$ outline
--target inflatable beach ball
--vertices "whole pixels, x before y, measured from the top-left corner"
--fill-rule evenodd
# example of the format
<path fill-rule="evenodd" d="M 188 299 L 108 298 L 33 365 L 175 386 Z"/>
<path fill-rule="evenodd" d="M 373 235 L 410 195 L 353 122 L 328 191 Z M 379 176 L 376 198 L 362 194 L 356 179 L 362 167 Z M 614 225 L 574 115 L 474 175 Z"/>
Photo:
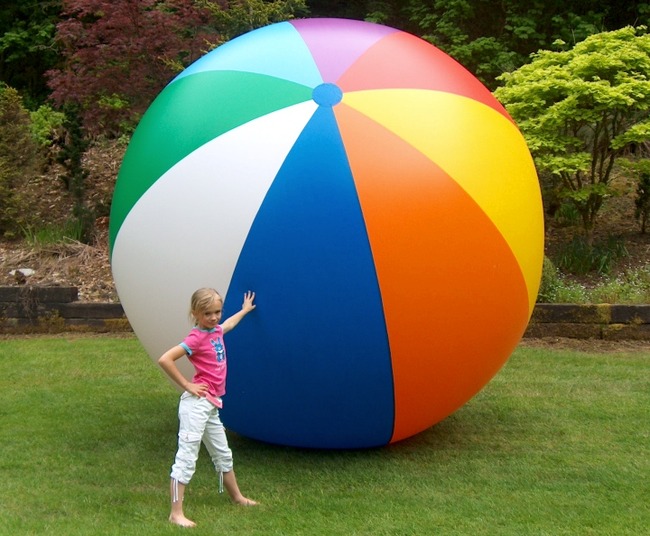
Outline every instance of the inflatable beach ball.
<path fill-rule="evenodd" d="M 282 445 L 321 448 L 354 448 L 387 445 L 420 433 L 458 409 L 482 388 L 507 360 L 527 327 L 538 289 L 543 255 L 543 222 L 540 192 L 532 158 L 516 125 L 487 89 L 454 60 L 421 39 L 390 27 L 348 20 L 310 19 L 274 24 L 236 38 L 201 58 L 169 83 L 143 117 L 126 152 L 115 189 L 110 228 L 112 268 L 119 296 L 131 325 L 153 361 L 187 334 L 189 298 L 197 287 L 215 287 L 225 298 L 224 318 L 239 310 L 246 290 L 256 291 L 258 307 L 227 335 L 228 377 L 222 419 L 229 429 L 247 437 Z M 184 374 L 191 378 L 191 367 L 181 359 Z"/>

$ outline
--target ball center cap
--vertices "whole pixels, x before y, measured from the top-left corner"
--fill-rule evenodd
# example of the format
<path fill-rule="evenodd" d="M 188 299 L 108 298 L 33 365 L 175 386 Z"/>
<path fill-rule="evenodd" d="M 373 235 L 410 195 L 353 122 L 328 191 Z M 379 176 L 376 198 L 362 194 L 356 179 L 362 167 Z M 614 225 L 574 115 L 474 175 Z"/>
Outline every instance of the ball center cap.
<path fill-rule="evenodd" d="M 342 99 L 343 93 L 339 87 L 332 83 L 323 83 L 313 89 L 312 98 L 318 105 L 332 107 L 339 103 Z"/>

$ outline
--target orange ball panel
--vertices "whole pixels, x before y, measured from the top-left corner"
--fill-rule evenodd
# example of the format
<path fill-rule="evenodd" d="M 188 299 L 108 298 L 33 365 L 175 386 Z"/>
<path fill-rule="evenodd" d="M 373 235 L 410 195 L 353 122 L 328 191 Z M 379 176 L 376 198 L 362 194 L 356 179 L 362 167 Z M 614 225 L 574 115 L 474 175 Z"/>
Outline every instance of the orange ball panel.
<path fill-rule="evenodd" d="M 397 441 L 423 430 L 446 417 L 472 397 L 502 366 L 518 342 L 528 321 L 528 293 L 520 268 L 510 248 L 491 220 L 458 184 L 433 162 L 388 130 L 347 106 L 340 105 L 336 112 L 357 188 L 368 231 L 385 310 L 393 370 L 396 415 L 392 441 Z"/>

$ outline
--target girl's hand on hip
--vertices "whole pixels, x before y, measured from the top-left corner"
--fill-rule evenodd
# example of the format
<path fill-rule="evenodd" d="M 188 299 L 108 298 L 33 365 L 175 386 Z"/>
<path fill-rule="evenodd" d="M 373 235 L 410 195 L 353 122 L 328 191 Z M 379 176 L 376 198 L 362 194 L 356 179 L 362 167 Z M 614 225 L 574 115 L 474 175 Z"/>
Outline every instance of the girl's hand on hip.
<path fill-rule="evenodd" d="M 208 392 L 208 386 L 205 384 L 201 384 L 189 383 L 186 390 L 195 396 L 202 398 L 206 396 Z"/>

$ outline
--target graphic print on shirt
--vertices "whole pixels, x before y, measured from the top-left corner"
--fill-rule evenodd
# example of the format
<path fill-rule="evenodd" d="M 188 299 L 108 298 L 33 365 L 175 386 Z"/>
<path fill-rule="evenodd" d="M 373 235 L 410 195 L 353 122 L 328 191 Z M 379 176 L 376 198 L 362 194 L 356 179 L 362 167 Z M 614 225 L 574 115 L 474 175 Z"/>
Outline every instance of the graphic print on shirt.
<path fill-rule="evenodd" d="M 216 357 L 217 362 L 222 362 L 225 358 L 225 351 L 224 346 L 221 340 L 221 338 L 217 338 L 217 340 L 210 339 L 210 343 L 211 343 L 215 351 Z"/>

